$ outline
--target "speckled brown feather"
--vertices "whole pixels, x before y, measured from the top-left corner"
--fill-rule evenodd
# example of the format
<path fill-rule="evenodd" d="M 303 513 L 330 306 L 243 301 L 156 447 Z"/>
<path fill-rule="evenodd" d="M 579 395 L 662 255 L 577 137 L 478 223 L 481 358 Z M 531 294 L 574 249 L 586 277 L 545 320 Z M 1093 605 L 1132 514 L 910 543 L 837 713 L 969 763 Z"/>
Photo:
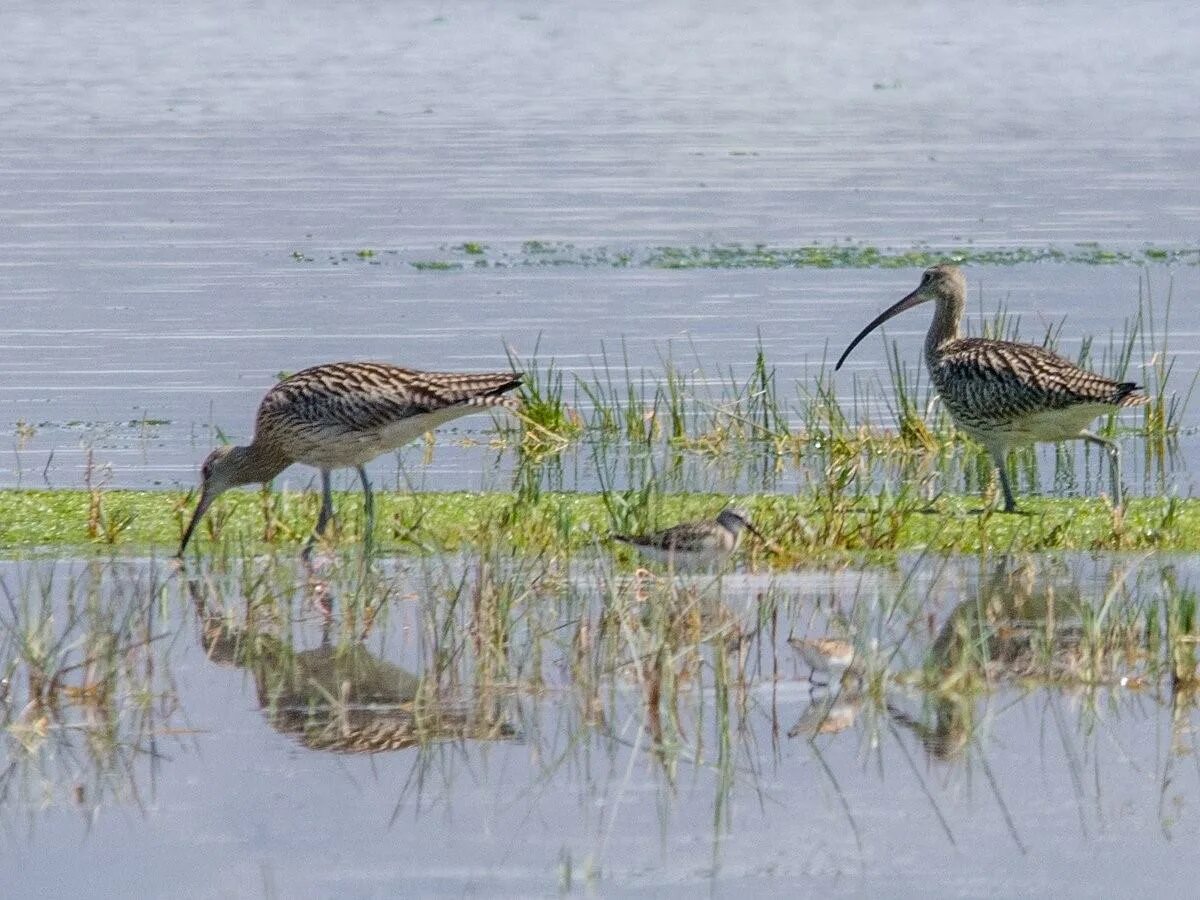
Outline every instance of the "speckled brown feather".
<path fill-rule="evenodd" d="M 280 731 L 294 733 L 307 748 L 350 754 L 394 751 L 437 741 L 458 740 L 505 740 L 516 736 L 516 729 L 506 722 L 467 715 L 440 715 L 436 713 L 419 716 L 411 710 L 366 710 L 323 711 L 317 715 L 307 712 L 296 713 L 288 717 L 277 714 L 271 723 Z"/>
<path fill-rule="evenodd" d="M 450 419 L 477 409 L 516 407 L 515 398 L 502 396 L 522 383 L 519 373 L 455 373 L 418 371 L 380 363 L 330 363 L 303 370 L 281 381 L 263 397 L 256 420 L 255 445 L 275 449 L 290 460 L 326 467 L 356 465 Z M 395 434 L 411 425 L 416 433 Z"/>
<path fill-rule="evenodd" d="M 935 386 L 952 416 L 959 424 L 977 428 L 992 428 L 1030 414 L 1092 404 L 1126 407 L 1144 404 L 1148 399 L 1133 382 L 1119 382 L 1086 370 L 1047 349 L 1029 344 L 974 338 L 951 341 L 938 347 L 936 360 L 931 361 L 930 373 Z"/>
<path fill-rule="evenodd" d="M 717 543 L 725 533 L 717 523 L 705 521 L 682 523 L 658 532 L 642 535 L 613 534 L 612 539 L 641 548 L 654 548 L 668 551 L 683 552 L 690 552 L 706 548 Z"/>
<path fill-rule="evenodd" d="M 486 407 L 514 407 L 515 399 L 501 396 L 521 384 L 521 375 L 512 373 L 459 373 L 418 371 L 380 363 L 347 362 L 318 365 L 298 372 L 280 382 L 265 395 L 258 411 L 257 427 L 272 430 L 280 425 L 290 426 L 318 424 L 323 427 L 362 430 L 383 428 L 406 418 L 455 406 Z"/>
<path fill-rule="evenodd" d="M 270 481 L 294 462 L 314 466 L 322 471 L 322 505 L 316 528 L 305 552 L 333 517 L 329 472 L 344 467 L 358 467 L 364 491 L 368 535 L 373 524 L 370 485 L 363 466 L 381 454 L 393 450 L 459 417 L 481 409 L 516 406 L 515 400 L 502 396 L 520 385 L 521 373 L 454 373 L 411 370 L 381 363 L 344 362 L 319 365 L 287 377 L 268 391 L 259 406 L 253 440 L 247 445 L 215 448 L 202 465 L 202 493 L 181 541 L 179 555 L 183 555 L 196 527 L 215 497 L 233 486 Z"/>
<path fill-rule="evenodd" d="M 1087 430 L 1093 419 L 1121 408 L 1145 404 L 1149 400 L 1133 382 L 1119 382 L 1086 370 L 1041 346 L 1007 341 L 959 337 L 966 296 L 966 279 L 959 267 L 946 263 L 926 269 L 917 288 L 875 317 L 849 344 L 834 366 L 839 369 L 851 352 L 874 329 L 907 310 L 929 301 L 935 302 L 934 315 L 925 339 L 924 357 L 937 393 L 955 424 L 990 452 L 1003 490 L 1005 511 L 1016 512 L 1016 503 L 1006 468 L 1006 453 L 1017 447 L 1036 443 L 1081 440 L 1100 447 L 1109 455 L 1113 504 L 1122 505 L 1119 444 Z"/>

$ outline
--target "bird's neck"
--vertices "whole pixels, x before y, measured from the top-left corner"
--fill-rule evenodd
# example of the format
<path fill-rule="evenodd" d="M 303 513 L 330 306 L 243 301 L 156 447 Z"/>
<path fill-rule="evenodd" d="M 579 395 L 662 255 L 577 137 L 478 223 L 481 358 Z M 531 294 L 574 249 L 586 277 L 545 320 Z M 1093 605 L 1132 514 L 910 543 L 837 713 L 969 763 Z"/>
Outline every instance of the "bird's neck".
<path fill-rule="evenodd" d="M 271 443 L 255 439 L 250 445 L 235 447 L 230 453 L 230 457 L 236 459 L 237 484 L 267 483 L 272 480 L 292 462 Z"/>
<path fill-rule="evenodd" d="M 940 355 L 942 346 L 959 338 L 961 320 L 964 308 L 964 300 L 960 297 L 939 297 L 936 303 L 934 316 L 925 340 L 925 353 L 928 364 L 932 367 Z"/>

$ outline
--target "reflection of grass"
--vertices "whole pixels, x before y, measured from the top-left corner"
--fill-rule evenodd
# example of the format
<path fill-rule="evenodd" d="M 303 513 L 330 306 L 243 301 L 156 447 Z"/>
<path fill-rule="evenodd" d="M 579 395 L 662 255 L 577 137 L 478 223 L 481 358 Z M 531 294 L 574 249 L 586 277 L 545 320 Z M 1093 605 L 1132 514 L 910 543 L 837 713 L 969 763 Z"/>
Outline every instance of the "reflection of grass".
<path fill-rule="evenodd" d="M 155 754 L 154 742 L 163 727 L 171 725 L 177 709 L 167 662 L 169 646 L 154 615 L 162 584 L 153 571 L 97 560 L 82 566 L 54 563 L 36 563 L 0 579 L 0 685 L 0 754 L 7 762 L 0 770 L 0 794 L 9 810 L 20 800 L 38 806 L 73 804 L 88 811 L 110 801 L 139 802 L 146 765 Z"/>
<path fill-rule="evenodd" d="M 555 804 L 556 822 L 577 814 L 602 837 L 616 826 L 643 827 L 622 793 L 632 784 L 662 805 L 664 827 L 714 835 L 714 857 L 719 863 L 721 837 L 777 777 L 780 754 L 816 762 L 840 798 L 851 829 L 863 798 L 839 795 L 844 766 L 826 766 L 821 754 L 833 751 L 868 773 L 910 767 L 950 840 L 955 840 L 922 752 L 1002 797 L 1014 784 L 993 779 L 989 755 L 1008 751 L 1029 759 L 1090 759 L 1087 742 L 1108 740 L 1112 729 L 1093 725 L 1122 714 L 1112 698 L 1133 697 L 1135 724 L 1152 723 L 1150 709 L 1172 714 L 1172 743 L 1143 741 L 1137 750 L 1188 754 L 1198 626 L 1195 590 L 1167 564 L 1155 560 L 1004 556 L 954 563 L 929 556 L 905 561 L 874 588 L 870 578 L 679 578 L 615 566 L 607 556 L 573 560 L 561 545 L 515 555 L 485 516 L 480 540 L 462 555 L 430 554 L 403 566 L 374 568 L 346 559 L 303 571 L 291 553 L 251 556 L 241 544 L 165 583 L 149 565 L 100 560 L 73 565 L 36 561 L 6 566 L 0 601 L 0 734 L 6 762 L 0 769 L 1 810 L 23 823 L 48 806 L 154 803 L 153 786 L 139 783 L 149 758 L 175 778 L 197 755 L 161 753 L 164 732 L 184 719 L 171 685 L 204 692 L 221 667 L 238 666 L 246 702 L 257 702 L 273 735 L 237 735 L 272 778 L 272 753 L 289 760 L 294 739 L 315 752 L 389 752 L 412 776 L 380 783 L 419 816 L 428 816 L 431 796 L 446 804 L 491 789 L 501 801 Z M 787 637 L 843 639 L 855 649 L 851 677 L 832 680 L 825 697 L 798 684 Z M 1066 695 L 1079 720 L 1062 721 L 1055 741 L 989 742 L 989 724 L 1004 716 L 1032 718 L 1033 734 L 1048 726 L 1030 711 L 1051 709 Z M 223 529 L 237 529 L 263 511 L 260 495 L 238 495 Z M 762 524 L 778 531 L 793 502 L 769 500 L 753 509 Z M 528 507 L 536 522 L 546 501 L 564 515 L 577 514 L 573 498 L 544 496 Z M 212 730 L 248 728 L 215 713 L 194 739 L 204 748 Z M 480 744 L 515 740 L 519 768 Z M 698 783 L 713 790 L 707 817 L 696 818 Z M 611 871 L 603 838 L 595 844 L 595 872 Z M 663 514 L 679 514 L 676 498 L 656 497 Z M 987 697 L 1005 685 L 1020 688 L 989 707 Z M 569 851 L 544 843 L 565 865 L 575 866 Z M 300 780 L 328 771 L 307 759 Z M 603 522 L 600 498 L 581 498 Z M 271 515 L 291 515 L 286 494 Z M 1022 691 L 1033 695 L 1029 704 L 1010 701 Z M 713 498 L 683 498 L 707 509 Z"/>

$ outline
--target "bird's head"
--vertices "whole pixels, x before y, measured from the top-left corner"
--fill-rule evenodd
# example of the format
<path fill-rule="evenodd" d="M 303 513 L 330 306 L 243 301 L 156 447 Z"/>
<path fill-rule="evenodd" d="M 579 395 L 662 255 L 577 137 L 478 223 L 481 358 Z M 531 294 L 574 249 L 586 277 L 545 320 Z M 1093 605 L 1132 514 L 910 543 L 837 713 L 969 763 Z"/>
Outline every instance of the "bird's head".
<path fill-rule="evenodd" d="M 744 528 L 763 540 L 762 535 L 751 522 L 748 514 L 744 509 L 733 507 L 727 507 L 720 512 L 717 517 L 717 522 L 734 534 L 738 533 Z"/>
<path fill-rule="evenodd" d="M 926 269 L 917 288 L 878 316 L 852 340 L 835 365 L 835 370 L 840 369 L 844 361 L 852 351 L 868 334 L 891 318 L 913 307 L 932 301 L 951 307 L 953 313 L 957 315 L 966 296 L 966 281 L 961 269 L 951 264 L 939 264 Z"/>
<path fill-rule="evenodd" d="M 201 490 L 199 500 L 180 545 L 178 556 L 182 556 L 190 540 L 194 530 L 213 501 L 221 494 L 232 487 L 257 480 L 247 470 L 245 457 L 247 448 L 226 445 L 216 448 L 206 458 L 201 468 Z"/>

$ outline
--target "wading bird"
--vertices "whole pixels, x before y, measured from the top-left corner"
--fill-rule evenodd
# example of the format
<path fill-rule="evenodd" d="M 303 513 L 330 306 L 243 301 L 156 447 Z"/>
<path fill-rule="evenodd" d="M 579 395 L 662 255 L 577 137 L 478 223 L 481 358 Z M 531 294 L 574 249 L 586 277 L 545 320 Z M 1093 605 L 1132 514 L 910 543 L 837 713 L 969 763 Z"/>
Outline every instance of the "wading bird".
<path fill-rule="evenodd" d="M 364 493 L 365 534 L 368 544 L 373 531 L 373 497 L 364 464 L 382 453 L 396 449 L 424 433 L 461 416 L 492 407 L 516 407 L 513 398 L 502 396 L 522 383 L 520 373 L 449 373 L 417 371 L 380 363 L 343 362 L 318 365 L 289 376 L 270 389 L 259 406 L 253 440 L 249 445 L 218 447 L 203 462 L 201 496 L 180 545 L 179 556 L 183 555 L 195 528 L 214 499 L 229 488 L 250 483 L 267 483 L 294 462 L 319 468 L 322 482 L 322 503 L 315 530 L 304 548 L 306 557 L 333 517 L 331 470 L 353 466 L 359 474 Z"/>
<path fill-rule="evenodd" d="M 1037 442 L 1056 442 L 1081 439 L 1102 447 L 1110 457 L 1113 503 L 1122 505 L 1119 449 L 1117 444 L 1086 430 L 1091 420 L 1120 408 L 1146 404 L 1148 399 L 1134 382 L 1119 382 L 1085 370 L 1045 348 L 1025 343 L 958 336 L 966 299 L 966 280 L 960 269 L 952 265 L 937 265 L 925 270 L 918 288 L 882 313 L 854 338 L 834 367 L 838 370 L 852 350 L 876 327 L 907 309 L 929 301 L 935 302 L 934 317 L 925 341 L 925 358 L 933 384 L 956 426 L 987 449 L 998 471 L 1004 498 L 1004 512 L 1016 512 L 1016 504 L 1006 468 L 1008 450 Z"/>
<path fill-rule="evenodd" d="M 736 508 L 725 508 L 714 519 L 682 523 L 661 531 L 639 536 L 612 534 L 612 539 L 631 545 L 646 557 L 664 562 L 680 568 L 697 567 L 719 563 L 732 554 L 740 542 L 743 528 L 767 543 L 766 539 L 751 523 L 746 512 Z"/>

